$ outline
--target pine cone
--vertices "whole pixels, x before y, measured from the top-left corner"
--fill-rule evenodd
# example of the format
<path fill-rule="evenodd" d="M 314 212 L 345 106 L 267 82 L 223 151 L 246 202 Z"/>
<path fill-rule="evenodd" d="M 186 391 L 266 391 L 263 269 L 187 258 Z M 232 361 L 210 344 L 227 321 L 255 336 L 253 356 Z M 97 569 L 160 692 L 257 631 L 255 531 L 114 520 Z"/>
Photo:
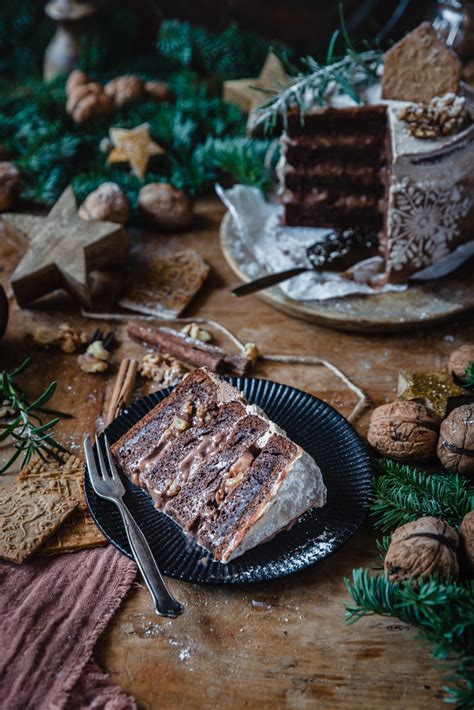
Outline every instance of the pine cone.
<path fill-rule="evenodd" d="M 474 573 L 474 511 L 470 511 L 464 518 L 459 529 L 459 533 L 461 545 L 462 560 L 465 564 L 465 566 L 470 573 Z"/>
<path fill-rule="evenodd" d="M 466 371 L 470 364 L 474 364 L 474 344 L 467 344 L 462 346 L 451 354 L 448 363 L 448 369 L 453 379 L 460 385 L 466 384 Z"/>
<path fill-rule="evenodd" d="M 385 558 L 384 567 L 392 581 L 399 581 L 436 574 L 442 579 L 459 574 L 459 566 L 457 554 L 459 546 L 459 539 L 455 530 L 445 522 L 433 517 L 423 517 L 415 521 L 410 522 L 396 529 L 392 535 L 391 542 Z"/>
<path fill-rule="evenodd" d="M 10 209 L 16 199 L 19 188 L 21 176 L 20 172 L 16 166 L 13 163 L 5 161 L 6 162 L 0 162 L 0 212 L 4 212 Z"/>
<path fill-rule="evenodd" d="M 173 188 L 169 183 L 151 183 L 141 188 L 138 197 L 138 208 L 151 223 L 161 229 L 169 231 L 178 231 L 189 227 L 193 219 L 193 207 L 192 202 L 188 196 L 183 191 Z"/>
<path fill-rule="evenodd" d="M 437 449 L 438 458 L 448 471 L 463 474 L 469 476 L 474 476 L 474 404 L 466 404 L 454 409 L 441 423 L 440 432 Z"/>
<path fill-rule="evenodd" d="M 138 77 L 131 75 L 123 75 L 115 78 L 107 83 L 104 88 L 107 95 L 113 100 L 115 105 L 120 108 L 143 97 L 145 91 L 143 82 Z"/>
<path fill-rule="evenodd" d="M 367 438 L 370 444 L 381 454 L 397 460 L 411 462 L 422 461 L 434 456 L 438 435 L 440 421 L 437 415 L 425 406 L 413 401 L 397 401 L 377 407 L 372 414 Z"/>
<path fill-rule="evenodd" d="M 129 204 L 126 197 L 118 185 L 112 182 L 106 182 L 101 184 L 98 188 L 89 194 L 77 212 L 81 218 L 87 220 L 95 220 L 108 221 L 120 224 L 125 224 L 129 217 Z"/>

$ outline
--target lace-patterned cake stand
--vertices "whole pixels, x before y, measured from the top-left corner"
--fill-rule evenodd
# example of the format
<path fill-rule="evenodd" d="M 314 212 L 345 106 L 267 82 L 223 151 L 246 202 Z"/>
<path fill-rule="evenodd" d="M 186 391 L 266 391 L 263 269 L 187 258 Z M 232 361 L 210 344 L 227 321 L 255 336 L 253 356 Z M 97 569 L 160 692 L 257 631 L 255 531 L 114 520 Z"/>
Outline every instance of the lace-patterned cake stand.
<path fill-rule="evenodd" d="M 257 293 L 259 297 L 277 309 L 293 316 L 328 327 L 355 332 L 396 332 L 428 326 L 455 318 L 474 308 L 474 259 L 471 259 L 458 269 L 444 278 L 411 284 L 406 291 L 367 296 L 356 295 L 322 301 L 297 301 L 288 297 L 278 285 Z M 222 220 L 220 230 L 220 241 L 222 250 L 227 262 L 236 275 L 244 282 L 264 276 L 266 272 L 257 265 L 253 257 L 241 242 L 232 216 L 228 211 Z"/>

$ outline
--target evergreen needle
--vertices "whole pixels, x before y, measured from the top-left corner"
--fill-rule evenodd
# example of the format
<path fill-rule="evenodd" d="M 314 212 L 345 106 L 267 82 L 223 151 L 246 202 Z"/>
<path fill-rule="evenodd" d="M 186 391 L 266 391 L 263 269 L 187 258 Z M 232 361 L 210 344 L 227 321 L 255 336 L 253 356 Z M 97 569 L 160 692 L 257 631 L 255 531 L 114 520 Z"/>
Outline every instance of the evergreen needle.
<path fill-rule="evenodd" d="M 53 395 L 57 386 L 57 382 L 52 382 L 39 397 L 31 403 L 24 392 L 17 386 L 15 379 L 27 369 L 32 363 L 31 358 L 27 358 L 19 367 L 10 372 L 4 371 L 0 372 L 0 400 L 8 418 L 0 423 L 0 442 L 10 437 L 14 440 L 15 451 L 5 464 L 0 469 L 0 474 L 6 472 L 16 461 L 23 454 L 22 466 L 27 465 L 34 452 L 45 460 L 52 458 L 57 460 L 60 452 L 68 451 L 51 436 L 51 431 L 61 418 L 66 418 L 71 415 L 53 410 L 48 410 L 43 407 Z M 55 414 L 54 419 L 44 422 L 37 412 Z"/>

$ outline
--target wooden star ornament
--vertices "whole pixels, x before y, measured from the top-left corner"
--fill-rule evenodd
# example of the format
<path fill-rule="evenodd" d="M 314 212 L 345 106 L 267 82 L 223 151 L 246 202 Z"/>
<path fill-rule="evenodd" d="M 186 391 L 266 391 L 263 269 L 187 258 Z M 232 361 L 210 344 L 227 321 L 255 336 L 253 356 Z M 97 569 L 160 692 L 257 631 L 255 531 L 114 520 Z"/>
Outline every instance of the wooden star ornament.
<path fill-rule="evenodd" d="M 153 156 L 165 153 L 164 149 L 151 138 L 148 124 L 143 124 L 132 129 L 111 128 L 109 132 L 110 137 L 113 147 L 108 157 L 108 163 L 112 165 L 125 162 L 129 164 L 132 171 L 138 178 L 143 180 L 149 160 Z"/>
<path fill-rule="evenodd" d="M 448 403 L 452 398 L 466 397 L 466 392 L 459 387 L 453 382 L 448 370 L 444 370 L 431 372 L 400 370 L 399 374 L 398 389 L 398 398 L 402 400 L 414 400 L 434 410 L 442 419 L 447 415 Z"/>
<path fill-rule="evenodd" d="M 289 78 L 280 60 L 273 52 L 269 52 L 266 59 L 259 76 L 254 78 L 237 79 L 224 81 L 223 88 L 223 100 L 238 106 L 245 113 L 250 113 L 267 101 L 268 97 L 262 90 L 274 91 L 288 84 Z"/>
<path fill-rule="evenodd" d="M 68 186 L 46 217 L 12 213 L 2 215 L 2 224 L 8 236 L 22 243 L 27 249 L 25 256 L 21 260 L 11 278 L 12 287 L 19 305 L 25 307 L 35 300 L 60 288 L 64 289 L 86 306 L 91 306 L 91 293 L 89 279 L 89 271 L 106 267 L 126 261 L 129 248 L 129 236 L 122 226 L 112 222 L 83 220 L 78 216 L 76 201 L 72 187 Z"/>

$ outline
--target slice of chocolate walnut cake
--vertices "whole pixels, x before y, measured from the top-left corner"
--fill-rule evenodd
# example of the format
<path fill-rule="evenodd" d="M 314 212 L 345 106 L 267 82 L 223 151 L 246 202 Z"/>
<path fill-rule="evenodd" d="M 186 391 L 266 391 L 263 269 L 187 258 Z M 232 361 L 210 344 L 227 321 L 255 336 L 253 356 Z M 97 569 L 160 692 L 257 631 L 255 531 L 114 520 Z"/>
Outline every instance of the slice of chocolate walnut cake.
<path fill-rule="evenodd" d="M 152 498 L 156 507 L 164 512 L 219 561 L 226 562 L 272 537 L 278 532 L 289 527 L 307 508 L 324 506 L 326 490 L 319 467 L 309 455 L 287 437 L 258 407 L 248 404 L 240 392 L 203 367 L 187 375 L 168 397 L 162 401 L 113 445 L 112 450 L 115 460 L 131 481 L 145 489 Z"/>

